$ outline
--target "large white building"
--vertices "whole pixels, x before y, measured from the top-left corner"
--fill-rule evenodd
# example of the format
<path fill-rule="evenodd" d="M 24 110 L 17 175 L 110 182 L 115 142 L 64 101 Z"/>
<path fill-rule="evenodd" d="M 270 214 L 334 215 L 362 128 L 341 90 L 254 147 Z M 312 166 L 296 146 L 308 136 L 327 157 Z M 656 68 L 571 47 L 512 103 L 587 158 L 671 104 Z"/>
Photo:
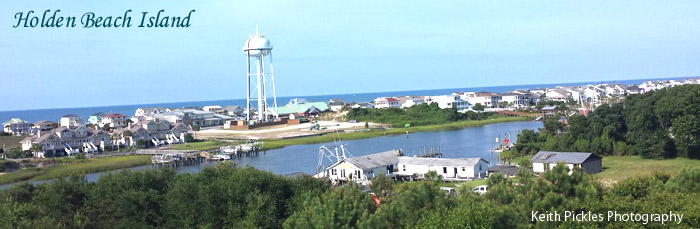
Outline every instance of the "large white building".
<path fill-rule="evenodd" d="M 110 113 L 103 116 L 100 120 L 100 127 L 107 125 L 112 128 L 116 128 L 128 126 L 126 121 L 127 119 L 126 115 L 114 113 Z"/>
<path fill-rule="evenodd" d="M 399 100 L 397 98 L 389 97 L 379 97 L 374 100 L 374 108 L 380 109 L 383 108 L 399 108 L 402 106 L 399 104 Z"/>
<path fill-rule="evenodd" d="M 61 117 L 60 122 L 60 126 L 65 127 L 72 128 L 76 128 L 82 126 L 83 126 L 83 121 L 81 117 L 77 115 L 73 114 L 69 114 Z"/>
<path fill-rule="evenodd" d="M 502 96 L 496 93 L 482 92 L 477 93 L 475 92 L 457 92 L 452 95 L 457 95 L 463 100 L 467 101 L 471 105 L 469 106 L 479 104 L 486 106 L 486 108 L 496 108 L 500 105 L 497 104 L 502 101 Z"/>
<path fill-rule="evenodd" d="M 398 168 L 397 175 L 406 176 L 412 176 L 420 178 L 425 176 L 425 174 L 431 171 L 436 171 L 438 175 L 442 176 L 444 180 L 464 180 L 485 177 L 489 174 L 487 172 L 489 162 L 481 158 L 430 158 L 408 157 L 399 157 Z"/>
<path fill-rule="evenodd" d="M 458 95 L 441 95 L 437 96 L 425 96 L 425 103 L 437 103 L 441 109 L 456 108 L 458 111 L 463 112 L 467 111 L 472 105 L 471 103 L 463 99 Z"/>
<path fill-rule="evenodd" d="M 529 98 L 528 94 L 508 93 L 501 95 L 502 100 L 500 101 L 510 103 L 513 108 L 517 109 L 521 109 L 529 107 Z"/>

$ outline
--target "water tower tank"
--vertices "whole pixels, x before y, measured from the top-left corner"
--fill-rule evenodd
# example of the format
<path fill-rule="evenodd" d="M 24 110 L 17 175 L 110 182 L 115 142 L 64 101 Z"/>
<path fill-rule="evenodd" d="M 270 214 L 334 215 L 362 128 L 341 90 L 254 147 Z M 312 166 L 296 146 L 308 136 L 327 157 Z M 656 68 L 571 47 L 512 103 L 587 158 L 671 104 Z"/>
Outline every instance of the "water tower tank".
<path fill-rule="evenodd" d="M 272 48 L 272 46 L 269 40 L 262 35 L 256 32 L 256 34 L 250 37 L 246 42 L 244 47 L 243 48 L 244 51 L 249 53 L 250 56 L 258 57 L 259 56 L 267 56 Z"/>

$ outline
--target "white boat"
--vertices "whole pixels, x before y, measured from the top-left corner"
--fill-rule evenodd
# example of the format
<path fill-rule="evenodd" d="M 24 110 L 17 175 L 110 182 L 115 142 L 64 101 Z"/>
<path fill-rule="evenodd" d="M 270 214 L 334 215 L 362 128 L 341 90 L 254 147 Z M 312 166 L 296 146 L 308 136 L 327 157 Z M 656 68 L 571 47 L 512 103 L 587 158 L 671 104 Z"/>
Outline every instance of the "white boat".
<path fill-rule="evenodd" d="M 238 148 L 233 146 L 225 146 L 220 148 L 220 152 L 223 154 L 236 155 L 238 151 Z"/>
<path fill-rule="evenodd" d="M 218 154 L 211 156 L 210 159 L 213 160 L 229 160 L 231 159 L 230 155 L 226 154 Z"/>

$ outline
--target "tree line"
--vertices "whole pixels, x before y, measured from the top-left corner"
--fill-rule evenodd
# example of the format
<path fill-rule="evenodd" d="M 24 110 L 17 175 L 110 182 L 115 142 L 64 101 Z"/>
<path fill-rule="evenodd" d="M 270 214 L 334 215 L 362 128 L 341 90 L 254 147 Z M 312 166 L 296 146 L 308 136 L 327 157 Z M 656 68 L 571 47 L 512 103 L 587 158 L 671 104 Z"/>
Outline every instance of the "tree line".
<path fill-rule="evenodd" d="M 667 89 L 648 92 L 640 95 L 630 95 L 622 102 L 610 105 L 604 104 L 590 112 L 588 116 L 576 115 L 568 117 L 568 125 L 563 124 L 558 117 L 547 118 L 543 121 L 544 127 L 542 132 L 526 130 L 519 135 L 518 143 L 512 153 L 516 156 L 531 155 L 541 150 L 591 152 L 601 155 L 639 155 L 649 158 L 672 158 L 677 156 L 700 159 L 700 85 L 684 85 Z"/>
<path fill-rule="evenodd" d="M 197 174 L 176 174 L 171 168 L 148 171 L 127 171 L 105 175 L 94 183 L 77 176 L 49 184 L 34 185 L 24 184 L 0 192 L 0 228 L 269 228 L 467 228 L 588 227 L 631 227 L 642 226 L 637 222 L 538 222 L 530 219 L 531 211 L 588 211 L 603 213 L 609 211 L 651 213 L 664 213 L 671 211 L 685 214 L 680 226 L 700 227 L 700 170 L 684 170 L 675 176 L 659 175 L 630 179 L 605 189 L 589 175 L 583 174 L 578 169 L 570 176 L 568 167 L 561 165 L 536 178 L 522 170 L 517 182 L 497 174 L 489 177 L 489 192 L 484 195 L 473 194 L 466 186 L 458 188 L 459 196 L 446 195 L 440 188 L 441 181 L 396 182 L 384 175 L 374 179 L 370 188 L 376 195 L 377 201 L 368 193 L 352 185 L 331 188 L 329 184 L 308 176 L 292 179 L 251 168 L 234 167 L 227 163 L 205 168 Z M 656 222 L 644 226 L 655 228 L 664 226 Z"/>

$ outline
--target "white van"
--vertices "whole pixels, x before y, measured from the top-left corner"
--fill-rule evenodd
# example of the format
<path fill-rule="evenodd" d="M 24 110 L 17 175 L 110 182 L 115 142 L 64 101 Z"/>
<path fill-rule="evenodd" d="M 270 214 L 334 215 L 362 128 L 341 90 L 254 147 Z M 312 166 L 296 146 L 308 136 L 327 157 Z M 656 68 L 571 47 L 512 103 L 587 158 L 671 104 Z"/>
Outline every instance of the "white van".
<path fill-rule="evenodd" d="M 474 192 L 481 195 L 487 192 L 488 188 L 488 186 L 486 185 L 478 185 L 480 186 L 476 186 L 473 190 L 473 192 Z"/>
<path fill-rule="evenodd" d="M 443 193 L 447 196 L 456 196 L 456 190 L 454 188 L 448 187 L 442 187 L 439 189 L 445 192 Z"/>

